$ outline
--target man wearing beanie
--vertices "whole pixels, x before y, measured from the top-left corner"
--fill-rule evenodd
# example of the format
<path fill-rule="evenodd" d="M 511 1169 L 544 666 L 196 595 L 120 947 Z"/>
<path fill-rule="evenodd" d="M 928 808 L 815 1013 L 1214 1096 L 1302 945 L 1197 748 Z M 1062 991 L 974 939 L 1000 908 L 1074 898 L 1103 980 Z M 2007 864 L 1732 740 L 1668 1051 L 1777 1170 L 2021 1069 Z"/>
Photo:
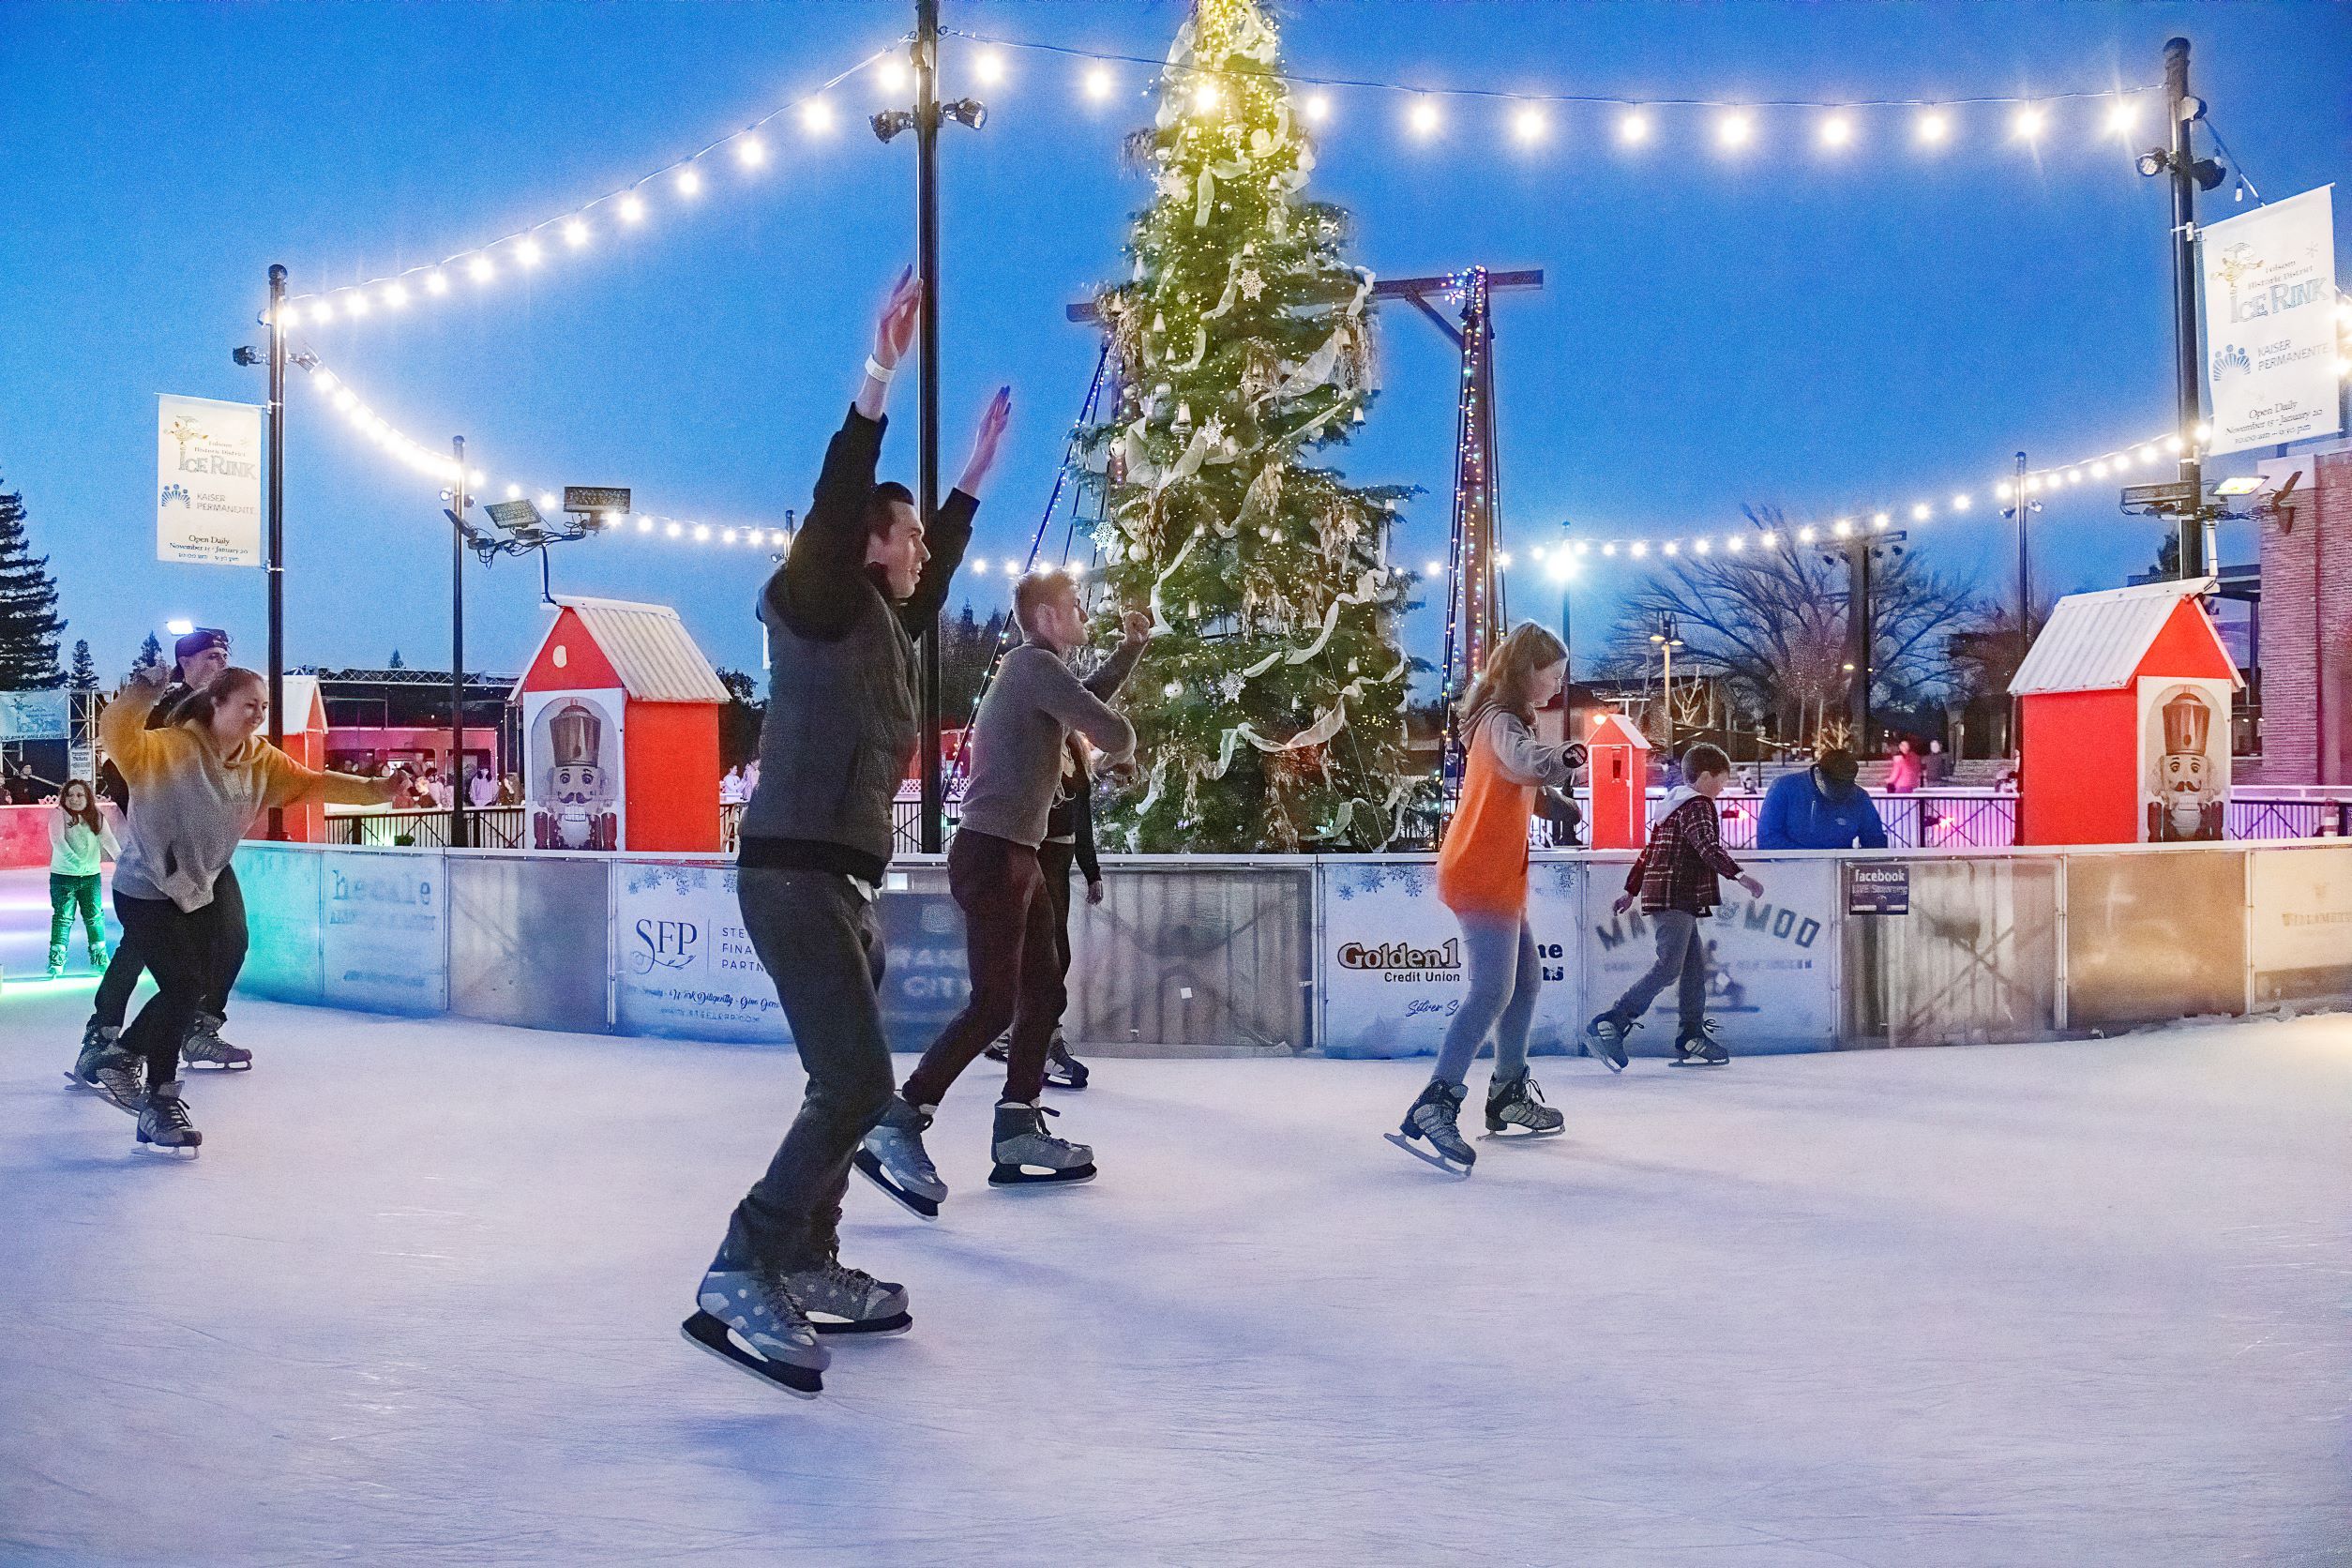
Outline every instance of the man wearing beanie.
<path fill-rule="evenodd" d="M 1786 775 L 1771 786 L 1760 809 L 1756 845 L 1759 850 L 1886 848 L 1887 838 L 1878 812 L 1869 794 L 1857 786 L 1858 765 L 1850 752 L 1838 748 L 1824 749 L 1814 765 L 1803 772 Z"/>

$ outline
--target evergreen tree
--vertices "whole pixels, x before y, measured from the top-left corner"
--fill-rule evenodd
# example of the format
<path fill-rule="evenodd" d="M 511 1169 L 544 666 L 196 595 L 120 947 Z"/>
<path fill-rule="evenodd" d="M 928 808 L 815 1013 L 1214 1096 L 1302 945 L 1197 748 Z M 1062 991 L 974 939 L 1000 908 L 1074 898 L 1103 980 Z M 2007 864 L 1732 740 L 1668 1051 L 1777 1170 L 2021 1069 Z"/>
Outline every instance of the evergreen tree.
<path fill-rule="evenodd" d="M 97 670 L 86 640 L 76 640 L 73 645 L 72 658 L 68 683 L 69 688 L 79 691 L 91 691 L 98 689 L 99 682 Z"/>
<path fill-rule="evenodd" d="M 48 570 L 48 558 L 31 556 L 22 495 L 0 492 L 0 690 L 45 689 L 58 686 L 65 677 L 58 664 L 58 639 L 67 623 L 56 612 L 58 589 Z"/>
<path fill-rule="evenodd" d="M 165 663 L 161 644 L 154 632 L 150 631 L 143 641 L 137 663 L 142 666 Z"/>
<path fill-rule="evenodd" d="M 1108 505 L 1096 543 L 1111 587 L 1107 620 L 1128 605 L 1151 611 L 1158 632 L 1124 699 L 1138 731 L 1140 769 L 1106 809 L 1105 838 L 1144 851 L 1239 852 L 1385 845 L 1423 781 L 1407 768 L 1402 715 L 1410 669 L 1395 634 L 1407 580 L 1385 563 L 1386 530 L 1405 488 L 1351 486 L 1308 455 L 1346 438 L 1372 398 L 1369 273 L 1344 264 L 1345 212 L 1299 198 L 1315 160 L 1278 71 L 1278 43 L 1258 0 L 1197 0 L 1162 72 L 1155 127 L 1130 139 L 1130 153 L 1156 183 L 1153 203 L 1137 217 L 1127 245 L 1132 280 L 1098 296 L 1123 387 L 1105 422 L 1086 431 L 1084 463 Z"/>
<path fill-rule="evenodd" d="M 386 669 L 399 670 L 405 668 L 401 655 L 396 646 L 391 652 Z"/>

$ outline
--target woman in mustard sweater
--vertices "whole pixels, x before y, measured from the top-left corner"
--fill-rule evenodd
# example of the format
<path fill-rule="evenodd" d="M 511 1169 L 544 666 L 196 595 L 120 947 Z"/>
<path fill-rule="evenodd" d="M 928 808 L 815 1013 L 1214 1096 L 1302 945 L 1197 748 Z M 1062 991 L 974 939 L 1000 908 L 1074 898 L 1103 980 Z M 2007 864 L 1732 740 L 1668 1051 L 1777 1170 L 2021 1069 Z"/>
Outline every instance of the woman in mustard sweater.
<path fill-rule="evenodd" d="M 305 768 L 259 735 L 268 706 L 265 682 L 250 670 L 229 668 L 187 700 L 173 724 L 150 731 L 144 721 L 164 688 L 160 667 L 142 667 L 100 716 L 103 748 L 131 786 L 131 807 L 113 884 L 117 916 L 159 988 L 91 1076 L 110 1101 L 139 1117 L 138 1141 L 193 1152 L 203 1139 L 188 1119 L 177 1077 L 179 1046 L 196 1013 L 213 957 L 224 940 L 241 943 L 245 933 L 218 929 L 226 915 L 214 897 L 214 885 L 259 812 L 312 799 L 349 804 L 392 804 L 406 795 L 406 778 L 367 779 Z"/>
<path fill-rule="evenodd" d="M 1467 1170 L 1476 1157 L 1456 1126 L 1470 1064 L 1490 1033 L 1495 1041 L 1495 1067 L 1485 1108 L 1489 1131 L 1515 1125 L 1533 1133 L 1557 1133 L 1563 1123 L 1528 1074 L 1525 1051 L 1542 976 L 1537 950 L 1526 913 L 1529 893 L 1529 824 L 1541 788 L 1567 784 L 1585 758 L 1582 745 L 1544 743 L 1533 735 L 1533 711 L 1560 693 L 1566 674 L 1566 651 L 1558 638 L 1538 624 L 1524 623 L 1500 641 L 1462 703 L 1459 734 L 1467 756 L 1461 793 L 1437 862 L 1438 895 L 1462 924 L 1468 990 L 1449 1026 L 1431 1080 L 1409 1111 L 1395 1141 L 1426 1138 L 1442 1160 Z"/>

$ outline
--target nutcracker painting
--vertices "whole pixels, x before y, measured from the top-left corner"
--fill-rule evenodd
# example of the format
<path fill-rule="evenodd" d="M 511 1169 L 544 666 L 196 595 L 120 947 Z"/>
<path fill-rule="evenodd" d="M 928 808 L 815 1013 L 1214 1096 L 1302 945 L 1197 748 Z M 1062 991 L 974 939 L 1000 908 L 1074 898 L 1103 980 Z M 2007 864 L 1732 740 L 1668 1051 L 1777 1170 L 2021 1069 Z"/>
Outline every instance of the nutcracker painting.
<path fill-rule="evenodd" d="M 2231 768 L 2227 739 L 2228 688 L 2220 683 L 2144 679 L 2141 683 L 2142 712 L 2144 814 L 2147 842 L 2213 840 L 2221 839 Z"/>
<path fill-rule="evenodd" d="M 592 699 L 571 694 L 542 707 L 535 726 L 533 755 L 536 769 L 532 794 L 533 842 L 539 849 L 610 851 L 618 848 L 617 783 L 611 761 L 607 717 Z"/>

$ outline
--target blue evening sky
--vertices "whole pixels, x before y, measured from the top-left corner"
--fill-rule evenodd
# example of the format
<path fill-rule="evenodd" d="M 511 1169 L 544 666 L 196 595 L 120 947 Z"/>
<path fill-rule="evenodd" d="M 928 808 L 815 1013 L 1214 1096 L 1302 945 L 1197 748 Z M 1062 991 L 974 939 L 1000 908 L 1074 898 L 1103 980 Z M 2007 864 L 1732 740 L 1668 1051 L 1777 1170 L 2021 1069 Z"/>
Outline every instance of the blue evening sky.
<path fill-rule="evenodd" d="M 1558 108 L 1540 149 L 1514 146 L 1500 105 L 1447 100 L 1442 132 L 1416 143 L 1393 96 L 1340 89 L 1310 192 L 1355 212 L 1354 259 L 1386 275 L 1540 265 L 1548 286 L 1499 307 L 1506 542 L 1524 550 L 1568 519 L 1595 535 L 1727 527 L 1746 502 L 1810 517 L 1974 490 L 1976 512 L 1914 535 L 1940 566 L 1996 587 L 2012 554 L 1982 495 L 2019 446 L 2054 462 L 2169 428 L 2173 394 L 2164 194 L 2132 170 L 2129 144 L 2100 133 L 2103 104 L 2059 104 L 2038 153 L 2010 140 L 2004 108 L 1962 109 L 1950 150 L 1920 156 L 1904 110 L 1861 111 L 1857 148 L 1820 157 L 1804 111 L 1764 111 L 1755 151 L 1721 157 L 1705 111 L 1659 111 L 1652 144 L 1630 156 L 1609 142 L 1610 111 Z M 112 675 L 145 629 L 180 615 L 226 626 L 258 665 L 264 624 L 261 574 L 154 561 L 154 400 L 160 391 L 260 401 L 262 374 L 234 367 L 276 261 L 304 288 L 350 284 L 469 248 L 613 189 L 791 99 L 900 33 L 911 5 L 53 5 L 16 0 L 0 22 L 0 484 L 23 491 L 72 624 Z M 720 160 L 694 204 L 656 187 L 645 224 L 487 287 L 298 334 L 392 422 L 435 445 L 461 431 L 495 482 L 627 484 L 649 511 L 766 526 L 807 501 L 818 457 L 852 389 L 880 290 L 912 253 L 912 141 L 880 145 L 859 121 L 884 98 L 868 72 L 836 88 L 829 137 L 779 121 L 756 177 Z M 1358 2 L 1283 7 L 1286 58 L 1294 72 L 1451 87 L 1756 101 L 2032 95 L 2156 83 L 2164 39 L 2187 33 L 2216 123 L 2265 196 L 2285 196 L 2352 170 L 2352 8 L 2331 5 L 1477 5 Z M 950 46 L 948 89 L 988 98 L 988 127 L 944 137 L 945 475 L 958 470 L 972 415 L 998 382 L 1016 385 L 1017 433 L 982 512 L 976 553 L 998 559 L 1025 543 L 1044 504 L 1096 348 L 1062 307 L 1123 271 L 1117 246 L 1146 188 L 1120 163 L 1120 136 L 1149 120 L 1145 68 L 1123 65 L 1108 106 L 1081 98 L 1078 62 L 1016 51 L 999 85 L 974 83 L 968 47 Z M 435 490 L 348 430 L 297 373 L 289 391 L 289 662 L 445 664 L 448 549 Z M 1382 320 L 1383 396 L 1340 462 L 1359 479 L 1421 484 L 1396 546 L 1413 563 L 1443 550 L 1455 437 L 1453 352 L 1417 314 L 1395 308 Z M 570 547 L 557 557 L 558 589 L 674 603 L 716 662 L 757 668 L 750 600 L 766 561 L 746 550 L 623 537 Z M 946 2 L 949 26 L 1123 53 L 1163 55 L 1182 5 Z M 2111 585 L 2152 557 L 2158 533 L 2088 483 L 2037 520 L 2040 571 L 2057 588 Z M 515 670 L 541 630 L 535 569 L 505 562 L 470 579 L 469 663 Z M 913 478 L 912 385 L 901 382 L 884 472 Z M 1580 632 L 1606 620 L 1613 578 L 1577 588 Z M 1514 609 L 1554 615 L 1557 590 L 1519 573 Z M 1005 598 L 996 576 L 968 585 L 983 607 Z M 1436 613 L 1425 611 L 1411 641 L 1434 654 Z"/>

